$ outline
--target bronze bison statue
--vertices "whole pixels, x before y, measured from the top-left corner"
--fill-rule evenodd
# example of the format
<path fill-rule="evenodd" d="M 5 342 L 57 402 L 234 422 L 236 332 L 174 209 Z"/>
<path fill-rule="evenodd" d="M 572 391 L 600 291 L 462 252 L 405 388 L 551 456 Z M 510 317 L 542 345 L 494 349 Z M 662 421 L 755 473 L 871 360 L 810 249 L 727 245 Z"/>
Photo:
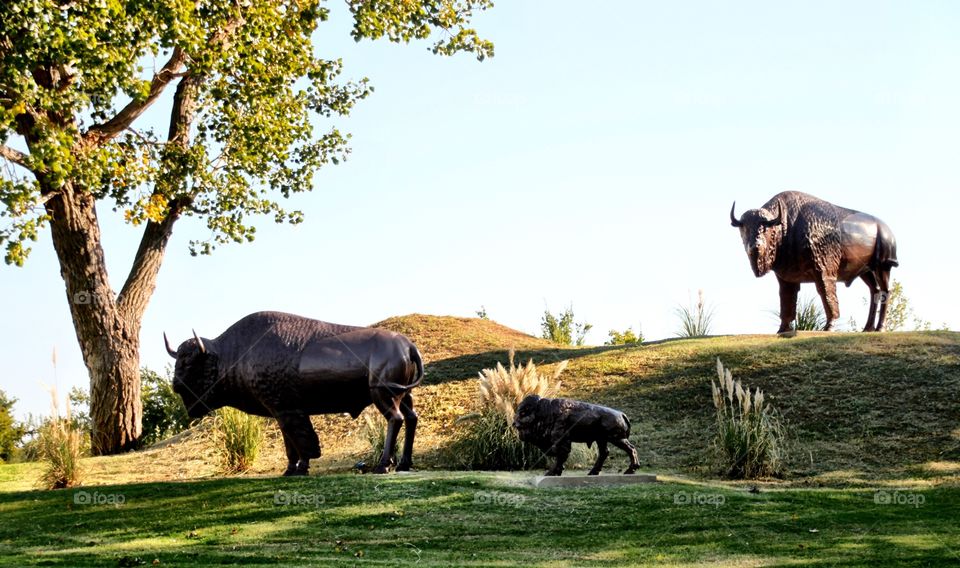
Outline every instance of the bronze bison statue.
<path fill-rule="evenodd" d="M 633 474 L 639 467 L 636 449 L 629 441 L 630 429 L 629 419 L 623 412 L 603 406 L 565 398 L 543 398 L 537 395 L 528 395 L 518 404 L 513 425 L 517 430 L 520 440 L 537 446 L 547 455 L 555 458 L 555 465 L 544 474 L 548 476 L 561 476 L 573 442 L 586 443 L 589 447 L 596 441 L 598 449 L 598 457 L 588 475 L 598 475 L 609 454 L 607 444 L 611 443 L 626 452 L 630 459 L 630 466 L 622 473 Z"/>
<path fill-rule="evenodd" d="M 405 423 L 404 447 L 396 471 L 409 470 L 412 465 L 412 451 L 417 423 L 411 392 L 421 381 L 424 375 L 422 359 L 415 345 L 404 336 L 389 330 L 339 325 L 279 312 L 258 312 L 242 318 L 213 340 L 194 335 L 173 351 L 164 333 L 165 348 L 176 361 L 172 388 L 182 398 L 190 417 L 199 417 L 222 406 L 230 406 L 251 414 L 276 418 L 282 433 L 288 462 L 284 475 L 307 475 L 310 460 L 321 456 L 321 446 L 309 416 L 317 414 L 348 413 L 355 418 L 371 403 L 388 419 L 383 454 L 373 473 L 386 473 L 392 464 L 400 425 Z"/>
<path fill-rule="evenodd" d="M 780 291 L 780 326 L 778 333 L 789 331 L 796 317 L 797 298 L 801 283 L 813 282 L 822 300 L 826 318 L 825 330 L 830 330 L 840 314 L 835 285 L 839 281 L 849 286 L 858 278 L 865 282 L 871 293 L 870 306 L 864 331 L 879 331 L 883 329 L 887 308 L 891 268 L 898 266 L 895 237 L 889 227 L 881 220 L 868 214 L 837 206 L 802 192 L 789 191 L 776 194 L 761 208 L 748 210 L 738 219 L 735 214 L 735 201 L 729 214 L 732 227 L 738 228 L 752 269 L 756 277 L 761 277 L 772 270 L 778 279 Z"/>

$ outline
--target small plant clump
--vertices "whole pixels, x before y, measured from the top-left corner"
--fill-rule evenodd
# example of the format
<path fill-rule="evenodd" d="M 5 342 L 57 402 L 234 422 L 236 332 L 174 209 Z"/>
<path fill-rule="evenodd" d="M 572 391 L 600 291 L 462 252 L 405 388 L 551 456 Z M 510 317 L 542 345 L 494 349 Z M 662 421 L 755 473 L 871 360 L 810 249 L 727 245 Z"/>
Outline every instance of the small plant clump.
<path fill-rule="evenodd" d="M 714 446 L 722 475 L 736 479 L 782 476 L 783 470 L 785 436 L 783 428 L 772 407 L 767 403 L 763 392 L 758 388 L 753 392 L 732 378 L 732 374 L 717 358 L 718 385 L 711 380 L 712 398 L 716 413 L 716 434 L 714 440 Z"/>
<path fill-rule="evenodd" d="M 228 473 L 244 473 L 252 467 L 263 444 L 263 421 L 260 417 L 248 414 L 231 407 L 225 407 L 218 410 L 214 418 L 214 435 L 221 459 L 221 469 Z"/>
<path fill-rule="evenodd" d="M 79 485 L 82 479 L 81 458 L 81 444 L 84 434 L 73 422 L 71 414 L 69 396 L 65 408 L 65 412 L 61 415 L 56 389 L 50 389 L 52 401 L 52 416 L 40 426 L 37 432 L 38 456 L 45 465 L 40 481 L 42 486 L 49 489 L 65 488 Z"/>
<path fill-rule="evenodd" d="M 798 331 L 823 331 L 826 326 L 826 317 L 822 307 L 816 297 L 810 297 L 799 303 L 796 315 L 795 329 Z"/>
<path fill-rule="evenodd" d="M 698 298 L 697 303 L 687 306 L 680 305 L 675 309 L 675 313 L 680 321 L 680 327 L 677 332 L 677 337 L 689 338 L 704 337 L 711 333 L 714 315 L 714 308 L 706 302 L 703 290 L 698 290 Z"/>

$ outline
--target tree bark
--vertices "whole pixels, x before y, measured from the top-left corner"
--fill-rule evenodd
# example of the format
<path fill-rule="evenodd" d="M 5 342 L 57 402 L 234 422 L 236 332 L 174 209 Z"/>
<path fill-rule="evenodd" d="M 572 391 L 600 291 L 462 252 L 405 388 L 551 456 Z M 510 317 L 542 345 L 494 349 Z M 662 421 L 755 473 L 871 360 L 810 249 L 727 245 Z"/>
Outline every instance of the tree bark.
<path fill-rule="evenodd" d="M 140 397 L 139 360 L 139 317 L 132 321 L 121 312 L 109 283 L 104 257 L 94 198 L 88 191 L 79 190 L 69 183 L 57 188 L 57 195 L 44 205 L 51 218 L 50 226 L 53 244 L 59 260 L 73 322 L 84 360 L 90 376 L 91 448 L 95 455 L 112 454 L 135 448 L 141 433 L 142 408 Z"/>

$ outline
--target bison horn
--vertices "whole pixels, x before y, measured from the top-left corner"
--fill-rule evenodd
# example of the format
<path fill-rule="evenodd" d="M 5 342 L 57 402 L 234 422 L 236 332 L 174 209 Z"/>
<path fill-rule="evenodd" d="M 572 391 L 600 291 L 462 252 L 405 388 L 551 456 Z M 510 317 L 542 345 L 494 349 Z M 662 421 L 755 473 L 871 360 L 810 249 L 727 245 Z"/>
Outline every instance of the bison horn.
<path fill-rule="evenodd" d="M 201 353 L 206 354 L 206 349 L 201 339 L 193 329 L 193 335 L 198 344 Z"/>
<path fill-rule="evenodd" d="M 763 224 L 768 227 L 772 227 L 780 224 L 782 220 L 782 208 L 778 200 L 777 207 L 777 216 L 774 220 L 768 221 L 764 221 Z"/>
<path fill-rule="evenodd" d="M 735 217 L 735 200 L 732 206 L 730 212 L 731 225 L 738 228 L 742 226 L 742 222 Z"/>
<path fill-rule="evenodd" d="M 175 359 L 177 358 L 177 352 L 171 348 L 167 337 L 165 333 L 165 331 L 163 334 L 165 346 L 167 351 L 169 355 Z"/>

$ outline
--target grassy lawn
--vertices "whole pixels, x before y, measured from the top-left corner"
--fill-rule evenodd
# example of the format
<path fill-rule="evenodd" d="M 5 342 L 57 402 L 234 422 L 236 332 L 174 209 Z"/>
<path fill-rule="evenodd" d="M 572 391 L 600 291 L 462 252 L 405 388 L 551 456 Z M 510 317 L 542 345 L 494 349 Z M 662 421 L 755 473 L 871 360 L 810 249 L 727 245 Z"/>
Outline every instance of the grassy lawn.
<path fill-rule="evenodd" d="M 859 566 L 891 564 L 922 566 L 960 564 L 960 487 L 943 487 L 895 492 L 858 489 L 786 489 L 752 493 L 740 488 L 673 482 L 628 487 L 573 489 L 536 489 L 526 484 L 529 474 L 433 473 L 388 476 L 328 475 L 305 478 L 241 478 L 92 487 L 72 490 L 0 493 L 0 564 L 18 566 L 250 565 L 323 565 L 332 563 L 435 566 L 465 565 L 608 566 L 656 564 L 679 565 L 752 565 Z"/>

